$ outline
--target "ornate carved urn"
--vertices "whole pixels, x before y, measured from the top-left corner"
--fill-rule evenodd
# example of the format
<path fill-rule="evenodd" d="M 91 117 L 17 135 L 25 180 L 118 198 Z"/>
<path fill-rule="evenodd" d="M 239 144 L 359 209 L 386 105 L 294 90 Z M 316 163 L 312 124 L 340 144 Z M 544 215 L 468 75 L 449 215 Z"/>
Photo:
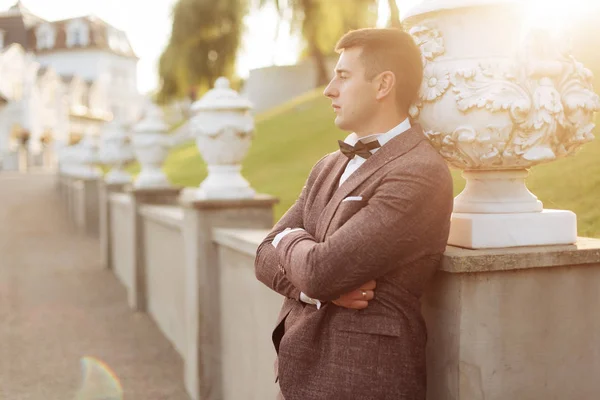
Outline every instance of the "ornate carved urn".
<path fill-rule="evenodd" d="M 229 87 L 229 81 L 221 76 L 215 83 L 215 88 L 208 92 L 198 101 L 192 105 L 191 131 L 196 139 L 196 143 L 201 155 L 208 165 L 208 176 L 201 184 L 195 195 L 197 199 L 231 199 L 254 198 L 255 192 L 241 174 L 241 163 L 250 147 L 254 130 L 254 121 L 249 112 L 251 108 L 251 103 Z"/>
<path fill-rule="evenodd" d="M 525 186 L 528 168 L 573 154 L 579 147 L 593 139 L 594 113 L 600 108 L 600 102 L 592 87 L 592 73 L 570 54 L 565 37 L 553 36 L 549 31 L 527 27 L 523 2 L 503 0 L 426 0 L 409 11 L 404 21 L 422 52 L 424 67 L 424 77 L 419 99 L 411 109 L 411 116 L 419 120 L 429 140 L 451 166 L 462 170 L 467 183 L 463 192 L 456 197 L 449 243 L 460 247 L 481 248 L 575 243 L 577 234 L 575 213 L 563 210 L 544 210 L 542 204 Z"/>
<path fill-rule="evenodd" d="M 170 147 L 170 142 L 166 134 L 168 130 L 168 126 L 164 121 L 161 109 L 156 104 L 151 104 L 147 107 L 145 115 L 142 120 L 133 127 L 133 147 L 134 153 L 141 166 L 141 170 L 134 182 L 134 188 L 160 188 L 169 187 L 170 183 L 162 169 L 163 164 L 167 157 Z"/>
<path fill-rule="evenodd" d="M 92 135 L 84 135 L 77 145 L 69 146 L 67 154 L 67 161 L 68 169 L 67 173 L 71 176 L 82 179 L 97 179 L 102 176 L 102 172 L 97 166 L 99 162 L 97 141 Z"/>
<path fill-rule="evenodd" d="M 134 160 L 133 149 L 129 138 L 126 134 L 122 124 L 117 120 L 114 119 L 105 125 L 103 135 L 103 141 L 100 153 L 101 162 L 112 167 L 108 174 L 104 178 L 105 182 L 111 184 L 126 184 L 131 182 L 132 178 L 130 174 L 124 170 L 126 164 Z"/>

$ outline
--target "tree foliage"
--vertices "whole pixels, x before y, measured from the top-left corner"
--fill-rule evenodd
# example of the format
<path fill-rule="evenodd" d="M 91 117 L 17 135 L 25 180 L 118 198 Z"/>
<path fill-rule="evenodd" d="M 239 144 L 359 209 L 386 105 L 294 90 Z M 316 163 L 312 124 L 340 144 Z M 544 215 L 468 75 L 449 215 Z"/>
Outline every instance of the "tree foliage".
<path fill-rule="evenodd" d="M 288 19 L 293 33 L 301 34 L 305 42 L 306 47 L 303 54 L 309 56 L 314 60 L 317 71 L 317 86 L 327 83 L 330 73 L 327 68 L 326 57 L 333 54 L 336 43 L 343 34 L 350 30 L 373 26 L 375 25 L 377 0 L 260 0 L 258 5 L 274 4 L 279 11 L 280 17 Z"/>
<path fill-rule="evenodd" d="M 235 62 L 244 29 L 243 18 L 249 11 L 249 2 L 252 1 L 261 6 L 271 3 L 280 11 L 280 18 L 288 20 L 293 33 L 302 35 L 306 44 L 302 55 L 310 57 L 314 60 L 317 70 L 316 86 L 323 85 L 328 81 L 330 73 L 326 61 L 327 57 L 333 54 L 335 44 L 344 33 L 351 30 L 375 25 L 377 0 L 183 0 L 178 0 L 173 9 L 172 33 L 169 41 L 160 58 L 158 69 L 161 82 L 157 100 L 164 102 L 190 95 L 191 91 L 198 95 L 210 88 L 218 76 L 231 76 L 234 70 Z"/>
<path fill-rule="evenodd" d="M 236 56 L 240 45 L 243 28 L 242 19 L 248 10 L 246 0 L 178 0 L 173 9 L 173 19 L 171 36 L 167 46 L 160 57 L 159 66 L 159 74 L 161 81 L 161 85 L 157 100 L 163 102 L 188 95 L 192 91 L 200 93 L 210 88 L 218 76 L 232 76 L 234 69 Z"/>

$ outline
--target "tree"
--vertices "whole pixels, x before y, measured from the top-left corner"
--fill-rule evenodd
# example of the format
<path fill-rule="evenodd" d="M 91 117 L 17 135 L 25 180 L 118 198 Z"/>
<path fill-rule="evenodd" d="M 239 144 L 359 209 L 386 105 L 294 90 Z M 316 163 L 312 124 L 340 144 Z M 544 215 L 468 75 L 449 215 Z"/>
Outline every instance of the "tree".
<path fill-rule="evenodd" d="M 301 21 L 302 31 L 307 43 L 309 53 L 313 58 L 317 72 L 317 77 L 316 86 L 320 86 L 326 84 L 328 80 L 328 75 L 325 52 L 319 45 L 319 30 L 322 17 L 322 13 L 320 7 L 323 5 L 318 3 L 319 0 L 299 0 L 296 7 L 299 7 L 304 16 Z"/>
<path fill-rule="evenodd" d="M 275 5 L 279 12 L 280 18 L 288 18 L 292 31 L 301 34 L 306 43 L 305 54 L 312 58 L 317 70 L 316 87 L 328 83 L 330 73 L 327 67 L 326 58 L 334 53 L 335 44 L 340 37 L 349 30 L 373 26 L 376 20 L 376 0 L 259 0 L 260 7 L 270 3 Z"/>
<path fill-rule="evenodd" d="M 157 97 L 159 101 L 164 102 L 174 98 L 183 97 L 189 94 L 191 88 L 195 93 L 200 93 L 210 88 L 218 76 L 232 76 L 234 69 L 236 56 L 240 45 L 243 28 L 242 19 L 248 11 L 246 1 L 240 0 L 178 0 L 173 9 L 173 19 L 171 36 L 168 44 L 161 56 L 159 64 L 159 74 L 161 81 L 161 87 Z"/>
<path fill-rule="evenodd" d="M 388 0 L 388 4 L 390 9 L 390 18 L 388 26 L 395 28 L 402 29 L 402 25 L 400 21 L 400 17 L 399 10 L 397 3 L 397 0 Z"/>

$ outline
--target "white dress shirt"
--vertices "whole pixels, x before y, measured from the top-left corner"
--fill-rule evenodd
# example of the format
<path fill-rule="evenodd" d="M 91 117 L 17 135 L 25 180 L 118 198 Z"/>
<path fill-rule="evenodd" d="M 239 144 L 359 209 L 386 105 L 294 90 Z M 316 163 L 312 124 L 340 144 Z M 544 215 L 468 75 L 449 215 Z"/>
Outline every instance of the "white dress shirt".
<path fill-rule="evenodd" d="M 374 134 L 359 138 L 354 132 L 345 138 L 344 142 L 353 146 L 360 140 L 364 143 L 368 143 L 377 140 L 379 141 L 381 147 L 397 136 L 409 130 L 411 126 L 409 119 L 407 117 L 405 120 L 387 132 L 382 134 Z M 367 159 L 357 155 L 349 161 L 340 179 L 338 187 L 342 185 Z M 276 248 L 278 244 L 284 236 L 295 231 L 304 230 L 301 228 L 287 228 L 276 235 L 271 244 Z M 318 300 L 310 298 L 301 292 L 300 296 L 300 300 L 307 303 L 316 305 L 319 310 L 321 306 L 321 302 Z M 373 155 L 380 147 L 370 150 Z"/>
<path fill-rule="evenodd" d="M 411 125 L 408 118 L 387 132 L 382 134 L 373 134 L 360 138 L 354 133 L 347 136 L 344 142 L 353 146 L 360 140 L 365 144 L 373 141 L 378 140 L 381 146 L 383 146 L 392 139 L 410 129 Z M 366 159 L 358 155 L 349 161 L 340 179 L 339 186 L 347 180 L 366 160 Z M 373 155 L 379 148 L 370 150 Z"/>

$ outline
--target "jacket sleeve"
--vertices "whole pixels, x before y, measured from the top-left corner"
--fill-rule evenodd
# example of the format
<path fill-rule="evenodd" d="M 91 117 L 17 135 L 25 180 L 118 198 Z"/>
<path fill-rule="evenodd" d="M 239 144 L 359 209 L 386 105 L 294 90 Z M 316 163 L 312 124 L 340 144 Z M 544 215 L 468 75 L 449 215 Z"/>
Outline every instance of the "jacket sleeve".
<path fill-rule="evenodd" d="M 291 284 L 310 297 L 326 301 L 333 300 L 366 282 L 384 275 L 395 269 L 412 262 L 431 252 L 443 252 L 447 238 L 447 229 L 452 208 L 452 180 L 446 166 L 444 170 L 438 167 L 426 174 L 405 172 L 391 174 L 383 179 L 382 183 L 364 207 L 349 219 L 323 242 L 319 243 L 310 235 L 304 232 L 293 232 L 283 238 L 276 249 L 280 263 L 286 271 L 285 275 Z"/>
<path fill-rule="evenodd" d="M 319 169 L 319 165 L 325 158 L 324 156 L 313 168 L 297 200 L 278 222 L 267 236 L 258 247 L 255 259 L 255 272 L 257 279 L 273 290 L 284 296 L 298 300 L 300 297 L 300 291 L 285 277 L 285 272 L 279 262 L 276 248 L 271 244 L 276 235 L 287 228 L 304 228 L 303 215 L 305 200 Z"/>

